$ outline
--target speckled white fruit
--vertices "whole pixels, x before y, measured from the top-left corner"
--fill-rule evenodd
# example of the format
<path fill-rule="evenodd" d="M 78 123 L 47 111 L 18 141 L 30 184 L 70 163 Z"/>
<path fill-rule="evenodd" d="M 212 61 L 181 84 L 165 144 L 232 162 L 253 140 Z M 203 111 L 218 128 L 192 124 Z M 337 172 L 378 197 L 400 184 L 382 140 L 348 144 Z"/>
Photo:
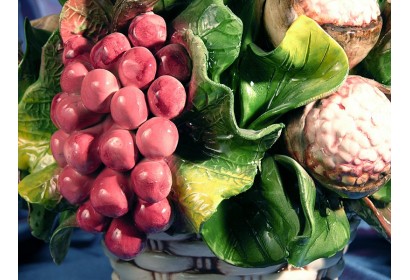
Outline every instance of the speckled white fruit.
<path fill-rule="evenodd" d="M 358 76 L 349 76 L 344 84 L 332 95 L 321 100 L 308 104 L 300 115 L 294 115 L 285 130 L 286 143 L 291 154 L 298 161 L 319 181 L 325 186 L 346 197 L 359 198 L 370 194 L 376 191 L 390 178 L 391 168 L 391 141 L 390 137 L 391 125 L 391 103 L 376 85 L 375 81 Z"/>

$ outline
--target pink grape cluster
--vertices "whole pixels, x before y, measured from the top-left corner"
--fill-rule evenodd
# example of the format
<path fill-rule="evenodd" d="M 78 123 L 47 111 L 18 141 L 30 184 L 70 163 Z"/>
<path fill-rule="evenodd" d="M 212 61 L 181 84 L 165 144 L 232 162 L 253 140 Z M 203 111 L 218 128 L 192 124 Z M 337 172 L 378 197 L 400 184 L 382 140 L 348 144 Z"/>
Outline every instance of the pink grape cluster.
<path fill-rule="evenodd" d="M 176 149 L 179 137 L 177 128 L 172 119 L 180 115 L 185 107 L 187 97 L 184 84 L 189 81 L 191 73 L 191 60 L 184 47 L 171 42 L 167 36 L 166 20 L 151 11 L 137 16 L 131 21 L 126 35 L 119 32 L 111 33 L 94 44 L 81 35 L 73 35 L 64 42 L 63 60 L 64 66 L 60 81 L 62 91 L 52 99 L 50 118 L 58 130 L 52 135 L 50 145 L 53 156 L 62 170 L 59 176 L 57 186 L 61 194 L 69 203 L 78 206 L 76 218 L 79 227 L 88 232 L 103 232 L 106 246 L 115 255 L 123 259 L 132 259 L 144 248 L 147 234 L 168 230 L 173 218 L 172 208 L 168 197 L 172 186 L 172 174 L 166 160 Z"/>

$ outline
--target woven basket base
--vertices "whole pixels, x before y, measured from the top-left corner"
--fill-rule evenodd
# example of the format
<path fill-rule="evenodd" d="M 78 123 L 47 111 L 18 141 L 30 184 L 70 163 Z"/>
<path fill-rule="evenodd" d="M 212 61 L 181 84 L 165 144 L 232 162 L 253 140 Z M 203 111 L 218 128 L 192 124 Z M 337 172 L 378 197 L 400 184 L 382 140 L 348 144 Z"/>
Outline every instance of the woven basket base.
<path fill-rule="evenodd" d="M 242 268 L 231 265 L 217 258 L 200 238 L 197 234 L 191 234 L 169 235 L 162 233 L 160 234 L 150 235 L 145 250 L 138 255 L 135 259 L 128 261 L 121 260 L 109 252 L 103 243 L 105 254 L 110 258 L 110 263 L 113 269 L 112 280 L 180 280 L 189 279 L 220 280 L 224 279 L 231 280 L 237 279 L 250 280 L 308 280 L 331 279 L 338 279 L 342 273 L 344 268 L 344 261 L 343 257 L 347 250 L 347 247 L 330 258 L 324 258 L 316 260 L 302 268 L 297 268 L 285 263 L 268 267 L 260 268 Z M 358 218 L 350 218 L 351 232 L 351 237 L 350 242 L 355 238 L 355 234 L 360 221 Z"/>

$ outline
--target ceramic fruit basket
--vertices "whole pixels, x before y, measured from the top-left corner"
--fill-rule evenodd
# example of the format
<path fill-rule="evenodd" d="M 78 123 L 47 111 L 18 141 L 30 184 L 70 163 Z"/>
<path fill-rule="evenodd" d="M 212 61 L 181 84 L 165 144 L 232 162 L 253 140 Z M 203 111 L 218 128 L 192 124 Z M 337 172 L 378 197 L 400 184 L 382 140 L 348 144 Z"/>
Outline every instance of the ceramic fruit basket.
<path fill-rule="evenodd" d="M 102 244 L 113 268 L 112 279 L 283 279 L 337 279 L 343 271 L 343 255 L 354 235 L 359 221 L 364 220 L 390 241 L 391 184 L 390 137 L 390 1 L 363 0 L 321 1 L 302 0 L 298 1 L 258 0 L 246 1 L 190 0 L 61 0 L 61 13 L 33 23 L 25 22 L 27 48 L 19 64 L 18 144 L 19 152 L 19 195 L 27 201 L 31 231 L 34 236 L 48 242 L 53 260 L 59 265 L 69 250 L 71 232 L 76 228 L 102 235 Z"/>

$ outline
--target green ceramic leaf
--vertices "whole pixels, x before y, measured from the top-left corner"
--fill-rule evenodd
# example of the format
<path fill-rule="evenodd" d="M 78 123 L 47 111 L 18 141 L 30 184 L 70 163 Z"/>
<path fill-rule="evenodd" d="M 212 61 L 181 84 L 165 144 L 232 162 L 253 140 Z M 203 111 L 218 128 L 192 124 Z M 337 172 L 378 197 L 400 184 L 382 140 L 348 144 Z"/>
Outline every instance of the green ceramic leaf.
<path fill-rule="evenodd" d="M 61 59 L 61 44 L 58 29 L 50 37 L 44 46 L 42 52 L 42 58 L 39 75 L 37 80 L 27 88 L 18 106 L 18 168 L 24 170 L 31 172 L 38 170 L 48 165 L 54 161 L 49 148 L 49 141 L 52 134 L 56 129 L 50 118 L 50 109 L 51 101 L 55 94 L 61 91 L 59 80 L 63 67 Z"/>
<path fill-rule="evenodd" d="M 265 0 L 224 0 L 225 4 L 239 17 L 243 24 L 243 33 L 241 47 L 241 51 L 245 50 L 250 43 L 257 41 L 257 37 L 261 32 L 261 25 L 263 16 L 263 12 Z"/>
<path fill-rule="evenodd" d="M 162 13 L 166 12 L 167 13 L 166 15 L 170 12 L 174 10 L 178 10 L 184 8 L 186 8 L 187 5 L 194 1 L 195 0 L 160 0 L 155 4 L 154 9 L 154 13 Z"/>
<path fill-rule="evenodd" d="M 391 85 L 391 31 L 389 30 L 384 34 L 383 34 L 375 46 L 363 61 L 361 66 L 369 73 L 368 77 L 373 79 L 384 85 Z"/>
<path fill-rule="evenodd" d="M 391 201 L 391 180 L 389 180 L 386 184 L 375 193 L 371 195 L 371 197 L 372 199 L 381 203 L 390 203 Z"/>
<path fill-rule="evenodd" d="M 28 220 L 32 235 L 37 238 L 42 240 L 45 242 L 49 242 L 53 231 L 53 228 L 57 213 L 53 211 L 48 210 L 40 204 L 29 204 L 29 218 Z"/>
<path fill-rule="evenodd" d="M 291 110 L 328 95 L 335 91 L 345 80 L 349 70 L 347 56 L 341 47 L 326 33 L 320 27 L 316 22 L 305 16 L 300 16 L 289 28 L 284 39 L 278 47 L 270 52 L 265 52 L 254 44 L 250 44 L 240 61 L 239 66 L 240 92 L 239 98 L 241 111 L 240 122 L 240 127 L 260 128 L 270 124 L 281 115 Z"/>
<path fill-rule="evenodd" d="M 181 30 L 187 28 L 191 29 L 193 33 L 201 38 L 207 48 L 209 57 L 207 62 L 209 74 L 213 81 L 219 82 L 221 73 L 229 67 L 238 56 L 240 50 L 243 30 L 242 21 L 225 5 L 223 0 L 199 0 L 192 2 L 173 22 L 174 29 Z"/>
<path fill-rule="evenodd" d="M 56 165 L 58 164 L 54 163 L 40 170 L 30 174 L 26 176 L 20 181 L 18 185 L 18 189 L 19 195 L 23 198 L 28 202 L 32 204 L 40 204 L 48 209 L 52 209 L 61 201 L 61 196 L 57 188 L 57 180 L 61 169 Z"/>
<path fill-rule="evenodd" d="M 286 246 L 297 234 L 300 229 L 297 209 L 293 207 L 292 202 L 287 194 L 286 186 L 283 185 L 281 175 L 273 158 L 268 156 L 263 159 L 261 166 L 262 174 L 253 187 L 248 191 L 221 203 L 216 212 L 202 227 L 201 234 L 214 253 L 220 258 L 234 265 L 249 267 L 260 267 L 283 263 L 289 255 Z"/>
<path fill-rule="evenodd" d="M 337 205 L 337 209 L 330 209 L 325 198 L 317 193 L 314 182 L 305 170 L 296 161 L 289 157 L 278 155 L 274 157 L 279 163 L 291 169 L 295 172 L 293 177 L 296 177 L 298 182 L 301 207 L 304 217 L 303 225 L 304 225 L 303 231 L 295 239 L 290 242 L 288 246 L 290 254 L 288 262 L 294 266 L 301 267 L 319 258 L 326 258 L 331 257 L 346 246 L 350 238 L 350 225 L 345 212 L 341 206 Z"/>
<path fill-rule="evenodd" d="M 362 62 L 352 69 L 353 74 L 360 75 L 368 78 L 373 79 L 382 84 L 387 86 L 391 86 L 391 3 L 384 0 L 379 0 L 381 15 L 383 24 L 378 41 Z"/>
<path fill-rule="evenodd" d="M 204 240 L 218 257 L 234 265 L 246 267 L 264 267 L 282 263 L 286 261 L 293 265 L 301 267 L 318 258 L 331 256 L 343 249 L 349 240 L 350 232 L 349 222 L 342 208 L 336 209 L 330 209 L 322 198 L 318 198 L 313 181 L 300 165 L 292 159 L 288 157 L 278 155 L 276 156 L 267 156 L 262 160 L 260 176 L 252 188 L 245 192 L 222 202 L 215 213 L 203 226 L 201 232 Z"/>
<path fill-rule="evenodd" d="M 367 197 L 357 200 L 346 200 L 345 203 L 347 208 L 351 211 L 356 213 L 365 221 L 389 241 L 391 240 L 391 180 L 380 189 L 380 190 L 369 197 Z"/>
<path fill-rule="evenodd" d="M 77 227 L 76 216 L 76 211 L 65 211 L 60 214 L 59 225 L 54 232 L 50 240 L 50 245 L 49 249 L 54 262 L 57 264 L 61 264 L 69 250 L 71 240 L 71 236 L 74 228 Z"/>
<path fill-rule="evenodd" d="M 19 64 L 18 69 L 18 101 L 20 102 L 21 98 L 28 87 L 38 79 L 40 68 L 42 47 L 46 42 L 50 36 L 49 32 L 44 30 L 38 29 L 32 27 L 29 20 L 25 18 L 24 25 L 25 34 L 26 48 L 23 58 Z"/>
<path fill-rule="evenodd" d="M 198 232 L 201 224 L 215 212 L 218 205 L 222 200 L 242 192 L 250 187 L 256 174 L 258 165 L 265 152 L 279 137 L 283 124 L 275 124 L 258 131 L 241 129 L 237 126 L 233 109 L 233 92 L 227 87 L 210 80 L 207 75 L 207 50 L 202 40 L 190 30 L 186 30 L 181 39 L 189 52 L 193 62 L 193 68 L 190 86 L 191 111 L 185 114 L 185 118 L 177 121 L 181 133 L 177 155 L 173 160 L 174 178 L 173 194 Z"/>

